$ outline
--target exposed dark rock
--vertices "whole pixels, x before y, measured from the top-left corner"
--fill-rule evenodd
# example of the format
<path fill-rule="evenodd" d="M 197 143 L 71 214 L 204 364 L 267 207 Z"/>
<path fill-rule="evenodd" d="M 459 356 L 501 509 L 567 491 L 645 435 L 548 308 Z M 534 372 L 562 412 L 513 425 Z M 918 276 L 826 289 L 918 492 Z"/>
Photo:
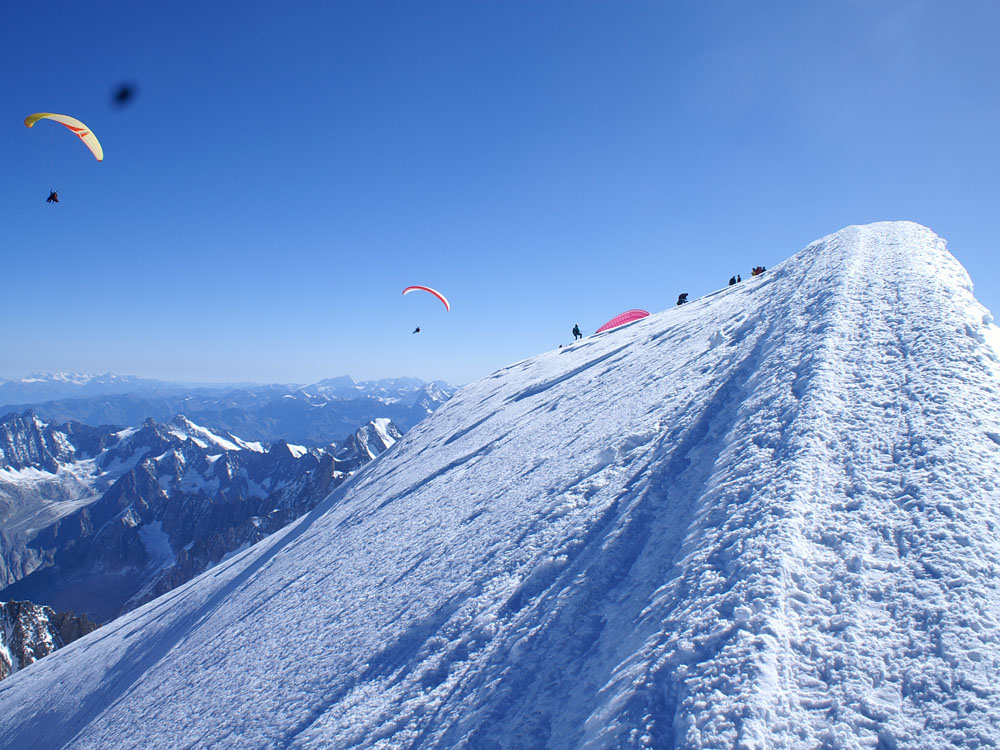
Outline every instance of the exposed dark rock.
<path fill-rule="evenodd" d="M 0 602 L 0 679 L 4 679 L 12 673 L 28 666 L 38 660 L 99 627 L 85 615 L 78 616 L 71 612 L 56 613 L 52 608 L 24 601 Z"/>

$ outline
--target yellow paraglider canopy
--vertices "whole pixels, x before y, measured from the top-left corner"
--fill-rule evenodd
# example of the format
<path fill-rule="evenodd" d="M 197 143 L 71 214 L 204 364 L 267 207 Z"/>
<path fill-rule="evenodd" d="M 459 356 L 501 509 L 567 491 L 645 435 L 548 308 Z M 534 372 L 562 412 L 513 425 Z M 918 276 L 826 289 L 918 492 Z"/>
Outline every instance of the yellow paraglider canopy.
<path fill-rule="evenodd" d="M 95 135 L 84 123 L 70 116 L 50 113 L 36 113 L 28 116 L 24 122 L 27 128 L 31 128 L 41 119 L 50 119 L 63 125 L 78 136 L 90 150 L 98 161 L 103 161 L 103 149 Z"/>

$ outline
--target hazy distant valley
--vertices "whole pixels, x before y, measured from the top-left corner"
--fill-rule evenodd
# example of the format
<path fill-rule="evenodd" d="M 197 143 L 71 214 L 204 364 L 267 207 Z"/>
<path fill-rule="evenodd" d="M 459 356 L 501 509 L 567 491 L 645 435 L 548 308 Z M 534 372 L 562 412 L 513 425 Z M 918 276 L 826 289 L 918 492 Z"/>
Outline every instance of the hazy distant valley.
<path fill-rule="evenodd" d="M 94 426 L 111 425 L 139 427 L 148 417 L 163 423 L 182 413 L 200 426 L 233 433 L 247 440 L 275 441 L 286 440 L 316 447 L 343 440 L 362 425 L 376 418 L 390 418 L 404 433 L 449 398 L 458 388 L 442 381 L 428 382 L 413 378 L 399 378 L 357 382 L 346 376 L 323 380 L 310 385 L 278 384 L 256 385 L 243 384 L 217 387 L 192 386 L 111 375 L 91 376 L 64 374 L 50 374 L 0 382 L 0 415 L 29 408 L 42 419 L 58 423 L 74 421 Z"/>

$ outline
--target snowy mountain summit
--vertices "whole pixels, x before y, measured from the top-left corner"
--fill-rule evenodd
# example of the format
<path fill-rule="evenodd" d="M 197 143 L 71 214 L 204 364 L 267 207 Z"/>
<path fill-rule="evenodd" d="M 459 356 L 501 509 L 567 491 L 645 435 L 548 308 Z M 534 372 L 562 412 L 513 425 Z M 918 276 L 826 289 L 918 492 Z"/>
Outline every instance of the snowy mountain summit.
<path fill-rule="evenodd" d="M 305 517 L 189 582 L 0 682 L 0 747 L 434 748 L 976 748 L 1000 744 L 1000 361 L 989 313 L 974 300 L 967 274 L 932 231 L 908 222 L 852 227 L 822 239 L 765 274 L 628 325 L 512 365 L 466 387 Z"/>

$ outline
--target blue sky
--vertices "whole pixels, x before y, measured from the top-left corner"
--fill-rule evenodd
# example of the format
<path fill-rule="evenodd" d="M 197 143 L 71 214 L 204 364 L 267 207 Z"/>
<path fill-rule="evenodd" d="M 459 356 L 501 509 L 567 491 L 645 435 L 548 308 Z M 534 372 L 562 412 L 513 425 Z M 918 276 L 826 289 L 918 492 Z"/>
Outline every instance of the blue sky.
<path fill-rule="evenodd" d="M 4 157 L 0 254 L 6 313 L 0 377 L 54 370 L 119 373 L 191 381 L 309 382 L 344 373 L 359 379 L 405 375 L 463 383 L 570 340 L 574 322 L 588 334 L 626 308 L 663 310 L 683 291 L 695 299 L 758 264 L 775 265 L 817 238 L 851 224 L 904 218 L 925 224 L 941 235 L 972 276 L 980 302 L 1000 312 L 1000 275 L 994 246 L 1000 170 L 999 4 L 991 2 L 544 2 L 180 2 L 12 3 L 4 7 L 2 130 Z M 107 158 L 99 165 L 70 133 L 23 126 L 24 116 L 37 110 L 72 114 L 100 136 Z M 438 287 L 453 303 L 450 314 L 429 295 L 400 295 L 408 283 Z M 127 108 L 112 107 L 111 94 L 122 81 L 135 81 L 138 93 Z M 49 187 L 59 188 L 59 206 L 44 203 Z"/>

